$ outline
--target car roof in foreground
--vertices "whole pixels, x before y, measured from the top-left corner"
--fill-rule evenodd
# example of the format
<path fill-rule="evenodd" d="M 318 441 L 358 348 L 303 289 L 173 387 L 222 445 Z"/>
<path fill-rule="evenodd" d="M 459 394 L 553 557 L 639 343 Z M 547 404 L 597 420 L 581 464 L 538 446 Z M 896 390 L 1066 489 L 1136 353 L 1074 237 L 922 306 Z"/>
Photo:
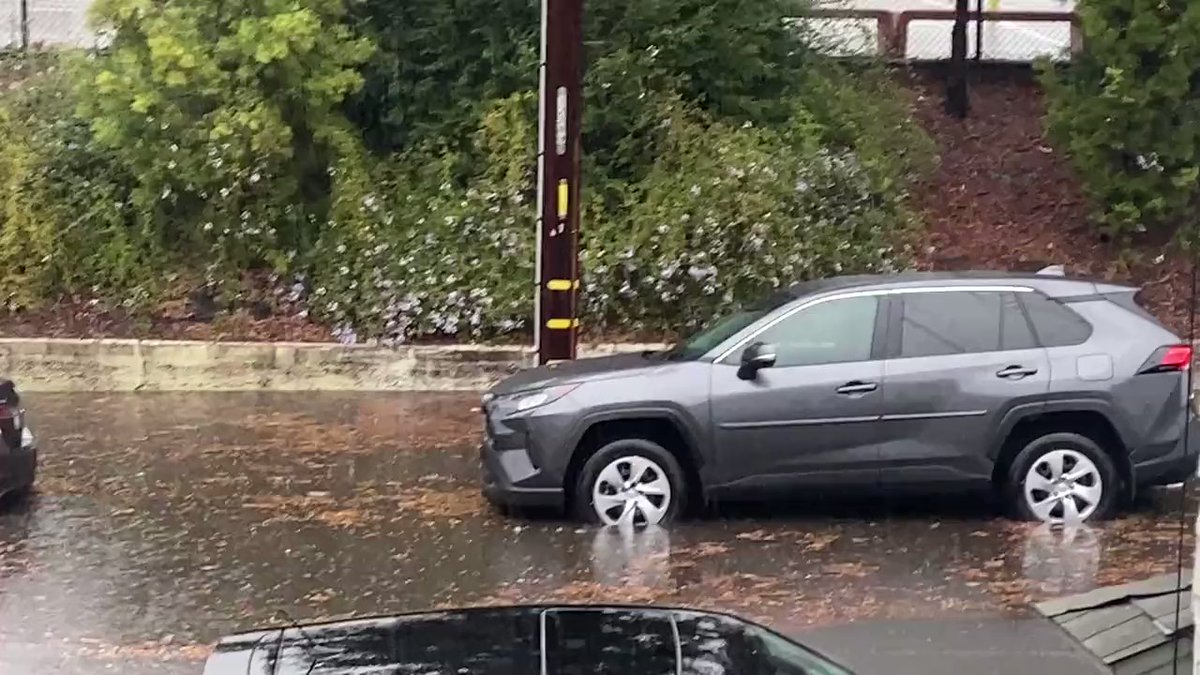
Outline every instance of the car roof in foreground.
<path fill-rule="evenodd" d="M 850 675 L 848 671 L 822 656 L 762 626 L 732 615 L 675 607 L 567 604 L 469 608 L 374 617 L 329 623 L 281 627 L 236 634 L 219 641 L 204 673 L 255 672 L 253 665 L 281 664 L 280 674 L 357 672 L 361 669 L 403 667 L 401 672 L 494 673 L 498 675 L 579 672 L 608 668 L 610 672 L 695 674 L 757 672 L 767 660 L 788 659 L 794 668 L 774 671 L 805 675 Z"/>
<path fill-rule="evenodd" d="M 788 292 L 793 298 L 846 290 L 876 290 L 881 289 L 934 287 L 953 284 L 974 285 L 1000 284 L 1032 287 L 1051 297 L 1066 297 L 1097 294 L 1136 292 L 1138 288 L 1083 278 L 1031 273 L 987 271 L 958 271 L 954 272 L 907 272 L 891 274 L 849 275 L 799 282 L 789 287 Z"/>

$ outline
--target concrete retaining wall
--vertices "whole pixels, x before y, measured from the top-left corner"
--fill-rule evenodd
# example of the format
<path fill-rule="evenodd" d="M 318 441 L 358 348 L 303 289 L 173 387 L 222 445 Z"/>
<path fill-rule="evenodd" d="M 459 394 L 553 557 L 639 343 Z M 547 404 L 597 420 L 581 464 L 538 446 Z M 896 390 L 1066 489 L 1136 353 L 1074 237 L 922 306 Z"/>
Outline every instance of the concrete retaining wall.
<path fill-rule="evenodd" d="M 93 340 L 0 338 L 0 375 L 15 379 L 21 391 L 122 391 L 355 390 L 368 391 L 479 390 L 519 368 L 532 365 L 534 356 L 528 348 L 463 345 L 445 346 L 409 346 L 393 348 L 360 345 L 293 343 L 200 342 L 156 340 Z M 661 345 L 588 345 L 579 350 L 582 357 L 657 348 Z"/>

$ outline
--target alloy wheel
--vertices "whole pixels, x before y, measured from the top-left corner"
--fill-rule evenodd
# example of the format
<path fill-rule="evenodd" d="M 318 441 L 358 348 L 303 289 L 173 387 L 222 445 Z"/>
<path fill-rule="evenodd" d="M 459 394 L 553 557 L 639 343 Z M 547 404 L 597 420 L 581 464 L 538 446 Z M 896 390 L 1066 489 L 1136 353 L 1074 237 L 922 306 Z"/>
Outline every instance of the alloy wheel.
<path fill-rule="evenodd" d="M 654 525 L 659 523 L 669 511 L 672 495 L 671 485 L 666 473 L 655 461 L 639 455 L 627 455 L 615 459 L 606 465 L 598 474 L 592 489 L 592 505 L 600 521 L 606 525 Z"/>
<path fill-rule="evenodd" d="M 1100 505 L 1104 492 L 1104 487 L 1100 472 L 1094 462 L 1081 452 L 1070 449 L 1054 449 L 1040 456 L 1031 466 L 1025 477 L 1023 488 L 1024 497 L 1030 510 L 1039 520 L 1051 523 L 1078 522 L 1088 519 Z"/>

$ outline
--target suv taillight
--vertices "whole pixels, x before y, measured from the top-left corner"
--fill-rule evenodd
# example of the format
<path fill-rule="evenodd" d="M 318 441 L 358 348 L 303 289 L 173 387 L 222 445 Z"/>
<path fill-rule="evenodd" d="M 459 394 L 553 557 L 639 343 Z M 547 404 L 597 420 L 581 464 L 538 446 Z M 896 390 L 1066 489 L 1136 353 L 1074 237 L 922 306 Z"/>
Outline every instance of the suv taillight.
<path fill-rule="evenodd" d="M 1139 371 L 1139 374 L 1185 371 L 1190 367 L 1193 355 L 1193 348 L 1189 345 L 1172 345 L 1161 347 L 1154 352 Z"/>

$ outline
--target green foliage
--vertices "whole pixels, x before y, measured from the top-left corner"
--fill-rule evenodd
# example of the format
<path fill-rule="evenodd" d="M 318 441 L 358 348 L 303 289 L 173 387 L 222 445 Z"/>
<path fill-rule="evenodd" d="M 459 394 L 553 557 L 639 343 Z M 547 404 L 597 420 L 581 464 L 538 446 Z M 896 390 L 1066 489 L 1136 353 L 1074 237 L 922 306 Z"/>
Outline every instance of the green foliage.
<path fill-rule="evenodd" d="M 907 221 L 898 195 L 876 192 L 868 174 L 853 151 L 820 147 L 810 126 L 780 130 L 715 121 L 678 99 L 663 101 L 655 126 L 664 130 L 657 157 L 644 180 L 628 191 L 626 205 L 584 229 L 584 295 L 586 315 L 603 325 L 668 332 L 694 327 L 750 299 L 798 279 L 852 272 L 882 271 L 892 268 L 899 258 Z"/>
<path fill-rule="evenodd" d="M 335 204 L 335 216 L 313 256 L 310 303 L 314 311 L 336 326 L 339 335 L 401 339 L 434 334 L 486 337 L 522 329 L 530 321 L 536 215 L 532 203 L 535 127 L 525 122 L 536 95 L 526 92 L 488 105 L 479 129 L 470 138 L 485 167 L 465 190 L 449 179 L 457 158 L 451 155 L 434 157 L 417 154 L 398 160 L 362 182 L 356 195 Z"/>
<path fill-rule="evenodd" d="M 615 161 L 618 170 L 630 170 L 628 157 L 609 157 L 616 145 L 635 146 L 640 139 L 629 124 L 644 116 L 639 113 L 647 91 L 675 90 L 713 116 L 762 124 L 784 123 L 791 115 L 790 98 L 803 91 L 803 68 L 815 58 L 781 17 L 797 12 L 794 0 L 588 0 L 585 13 L 588 106 L 584 137 L 586 153 L 603 166 Z M 538 88 L 539 0 L 422 0 L 400 3 L 377 1 L 357 3 L 352 12 L 361 29 L 380 46 L 364 70 L 365 85 L 348 103 L 348 113 L 375 151 L 400 151 L 432 142 L 464 155 L 460 169 L 464 176 L 473 164 L 473 148 L 467 140 L 487 102 Z"/>
<path fill-rule="evenodd" d="M 406 0 L 402 2 L 370 0 L 351 5 L 352 17 L 361 32 L 375 41 L 379 48 L 362 70 L 365 85 L 347 101 L 347 114 L 361 130 L 369 147 L 380 152 L 401 151 L 428 143 L 442 143 L 452 138 L 458 150 L 470 149 L 469 138 L 487 101 L 503 98 L 519 91 L 537 91 L 540 0 Z"/>
<path fill-rule="evenodd" d="M 130 195 L 134 210 L 162 247 L 213 251 L 209 260 L 212 273 L 265 264 L 282 265 L 281 252 L 303 249 L 316 239 L 330 196 L 329 168 L 354 150 L 349 128 L 339 111 L 343 99 L 362 84 L 356 67 L 371 55 L 372 45 L 339 22 L 344 14 L 343 0 L 234 0 L 214 2 L 127 0 L 99 0 L 92 8 L 94 22 L 113 36 L 112 46 L 101 55 L 77 63 L 79 114 L 90 123 L 95 140 L 138 179 Z"/>
<path fill-rule="evenodd" d="M 794 135 L 813 134 L 815 127 L 780 130 L 717 122 L 677 96 L 654 96 L 655 104 L 635 126 L 662 130 L 657 152 L 642 181 L 622 185 L 620 205 L 611 208 L 595 195 L 589 202 L 582 238 L 584 271 L 582 296 L 589 329 L 671 333 L 695 325 L 792 280 L 843 272 L 888 270 L 900 261 L 909 222 L 898 192 L 880 192 L 852 151 L 824 149 L 809 135 L 796 151 Z M 322 244 L 311 285 L 315 288 L 315 310 L 339 326 L 339 334 L 397 339 L 445 333 L 487 338 L 527 327 L 532 312 L 535 210 L 532 173 L 535 124 L 529 112 L 535 101 L 529 93 L 490 103 L 470 150 L 483 158 L 483 168 L 463 191 L 450 180 L 457 158 L 408 157 L 387 176 L 370 179 L 376 190 L 346 207 Z"/>
<path fill-rule="evenodd" d="M 0 276 L 21 306 L 64 294 L 120 300 L 133 307 L 202 284 L 216 284 L 226 305 L 269 271 L 281 296 L 335 328 L 341 339 L 488 338 L 531 330 L 535 254 L 538 0 L 419 0 L 399 4 L 382 0 L 98 0 L 95 18 L 111 37 L 110 48 L 27 78 L 0 99 Z M 777 0 L 588 0 L 582 298 L 588 330 L 675 332 L 794 279 L 901 266 L 912 219 L 903 206 L 908 183 L 929 164 L 929 142 L 911 123 L 903 97 L 882 70 L 843 67 L 815 54 L 781 19 L 786 14 Z"/>
<path fill-rule="evenodd" d="M 1200 4 L 1175 0 L 1091 0 L 1078 6 L 1086 38 L 1086 51 L 1065 70 L 1043 69 L 1049 101 L 1048 125 L 1056 141 L 1067 151 L 1096 207 L 1097 221 L 1110 233 L 1124 237 L 1153 228 L 1190 227 L 1182 233 L 1194 237 L 1193 219 L 1200 188 L 1200 57 Z"/>
<path fill-rule="evenodd" d="M 161 281 L 162 252 L 144 237 L 144 227 L 130 207 L 128 196 L 132 178 L 93 143 L 87 124 L 74 115 L 74 97 L 61 67 L 51 60 L 29 84 L 14 91 L 0 110 L 0 142 L 6 150 L 0 156 L 0 282 L 7 291 L 7 307 L 25 307 L 63 292 L 90 295 L 117 295 L 129 305 L 144 300 Z"/>

